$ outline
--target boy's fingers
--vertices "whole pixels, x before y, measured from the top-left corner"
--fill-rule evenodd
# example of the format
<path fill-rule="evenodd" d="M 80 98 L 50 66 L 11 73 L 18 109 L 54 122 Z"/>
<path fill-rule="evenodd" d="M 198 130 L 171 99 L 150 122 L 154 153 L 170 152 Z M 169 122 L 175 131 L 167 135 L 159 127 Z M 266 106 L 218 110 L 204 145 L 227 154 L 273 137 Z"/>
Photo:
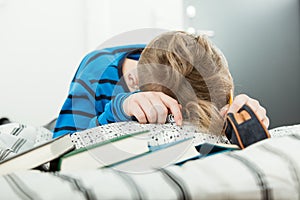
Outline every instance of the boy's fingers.
<path fill-rule="evenodd" d="M 137 106 L 133 112 L 133 116 L 135 116 L 135 117 L 138 121 L 140 123 L 147 123 L 147 119 L 145 115 L 145 114 L 141 108 L 137 105 Z"/>
<path fill-rule="evenodd" d="M 268 118 L 266 113 L 266 109 L 261 106 L 259 102 L 259 101 L 256 100 L 251 98 L 244 94 L 243 94 L 236 96 L 229 108 L 227 113 L 236 113 L 241 109 L 243 105 L 247 104 L 255 113 L 260 121 L 268 128 L 269 124 L 269 118 Z M 220 112 L 222 116 L 222 114 L 221 110 Z"/>
<path fill-rule="evenodd" d="M 269 118 L 267 117 L 265 117 L 262 121 L 264 124 L 266 128 L 268 128 L 270 123 Z"/>
<path fill-rule="evenodd" d="M 227 113 L 229 108 L 229 104 L 227 104 L 222 108 L 220 110 L 220 114 L 224 119 Z"/>
<path fill-rule="evenodd" d="M 160 123 L 165 123 L 169 110 L 173 115 L 175 121 L 177 125 L 182 125 L 182 116 L 181 111 L 182 107 L 176 100 L 169 96 L 161 92 L 141 92 L 132 95 L 125 100 L 123 105 L 123 109 L 127 115 L 131 116 L 135 116 L 139 122 L 144 123 L 148 122 L 153 123 L 157 122 Z"/>
<path fill-rule="evenodd" d="M 176 100 L 171 97 L 168 97 L 170 96 L 163 94 L 165 93 L 160 93 L 160 98 L 161 98 L 163 102 L 171 112 L 173 114 L 174 118 L 175 121 L 177 125 L 182 125 L 182 119 L 181 106 Z"/>
<path fill-rule="evenodd" d="M 235 113 L 239 111 L 242 107 L 243 105 L 247 104 L 248 100 L 249 102 L 249 97 L 246 95 L 243 94 L 236 96 L 233 101 L 229 108 L 227 113 Z"/>

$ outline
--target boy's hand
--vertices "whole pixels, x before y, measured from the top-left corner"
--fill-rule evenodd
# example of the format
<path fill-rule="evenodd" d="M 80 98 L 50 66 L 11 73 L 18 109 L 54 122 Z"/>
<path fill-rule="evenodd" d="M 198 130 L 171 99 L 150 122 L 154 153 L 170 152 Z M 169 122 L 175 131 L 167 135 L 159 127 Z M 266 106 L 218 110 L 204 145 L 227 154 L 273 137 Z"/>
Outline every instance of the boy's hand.
<path fill-rule="evenodd" d="M 124 112 L 129 116 L 134 116 L 141 123 L 160 123 L 162 124 L 166 122 L 167 116 L 169 112 L 174 115 L 174 119 L 177 125 L 182 125 L 182 119 L 181 106 L 176 100 L 169 96 L 161 92 L 139 92 L 131 95 L 124 100 L 123 107 Z"/>
<path fill-rule="evenodd" d="M 223 107 L 220 111 L 220 113 L 224 118 L 227 113 L 234 113 L 238 112 L 243 105 L 246 104 L 254 111 L 258 118 L 265 126 L 267 129 L 269 126 L 269 119 L 266 114 L 266 109 L 260 105 L 258 101 L 254 99 L 253 99 L 248 96 L 244 94 L 240 94 L 235 97 L 231 105 L 229 106 L 228 104 Z"/>

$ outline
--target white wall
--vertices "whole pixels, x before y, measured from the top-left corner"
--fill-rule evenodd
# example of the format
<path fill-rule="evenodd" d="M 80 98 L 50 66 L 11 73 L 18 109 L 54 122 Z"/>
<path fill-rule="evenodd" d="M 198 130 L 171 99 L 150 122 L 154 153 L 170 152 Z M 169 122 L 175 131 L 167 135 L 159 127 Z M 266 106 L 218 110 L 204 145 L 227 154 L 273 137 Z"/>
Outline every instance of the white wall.
<path fill-rule="evenodd" d="M 143 28 L 181 29 L 183 25 L 181 0 L 129 0 L 125 1 L 119 0 L 7 0 L 0 0 L 0 66 L 1 70 L 0 77 L 0 117 L 7 117 L 12 120 L 38 126 L 46 123 L 56 117 L 67 95 L 68 86 L 79 63 L 84 55 L 112 37 L 123 32 Z"/>
<path fill-rule="evenodd" d="M 87 16 L 86 21 L 88 33 L 88 48 L 92 49 L 115 36 L 128 31 L 132 31 L 137 29 L 150 28 L 168 29 L 173 30 L 182 29 L 183 25 L 183 21 L 182 0 L 126 0 L 128 1 L 120 0 L 89 0 L 87 3 Z"/>

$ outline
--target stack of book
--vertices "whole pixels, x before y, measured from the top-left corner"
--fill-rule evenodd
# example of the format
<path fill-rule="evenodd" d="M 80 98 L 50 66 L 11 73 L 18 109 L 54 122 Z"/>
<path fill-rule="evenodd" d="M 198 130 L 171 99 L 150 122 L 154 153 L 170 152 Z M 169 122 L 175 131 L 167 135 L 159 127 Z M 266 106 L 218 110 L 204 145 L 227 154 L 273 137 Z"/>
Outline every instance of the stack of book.
<path fill-rule="evenodd" d="M 111 167 L 121 171 L 137 173 L 138 172 L 145 172 L 173 164 L 181 164 L 187 161 L 220 152 L 234 150 L 240 147 L 227 143 L 225 139 L 220 136 L 214 136 L 198 132 L 193 127 L 185 126 L 181 127 L 171 124 L 160 125 L 148 124 L 139 124 L 136 122 L 121 122 L 101 126 L 72 134 L 59 137 L 21 153 L 6 160 L 0 162 L 0 173 L 1 175 L 21 170 L 34 169 L 40 169 L 52 171 L 97 169 L 98 168 Z"/>

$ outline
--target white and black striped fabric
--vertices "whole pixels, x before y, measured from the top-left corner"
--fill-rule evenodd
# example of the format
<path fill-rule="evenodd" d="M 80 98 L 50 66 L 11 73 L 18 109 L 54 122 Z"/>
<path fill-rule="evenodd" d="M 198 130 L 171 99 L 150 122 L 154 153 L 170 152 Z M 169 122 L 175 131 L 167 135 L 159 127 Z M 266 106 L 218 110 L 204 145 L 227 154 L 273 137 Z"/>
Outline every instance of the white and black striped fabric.
<path fill-rule="evenodd" d="M 261 141 L 242 150 L 217 154 L 201 159 L 188 162 L 181 166 L 171 166 L 148 173 L 131 174 L 117 171 L 112 169 L 72 171 L 52 173 L 48 173 L 36 171 L 29 171 L 14 173 L 0 177 L 0 189 L 1 187 L 0 199 L 281 199 L 300 199 L 300 124 L 291 128 L 287 127 L 284 134 L 280 134 L 277 129 L 277 135 L 284 135 Z"/>

